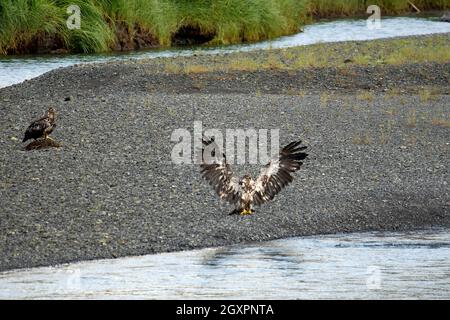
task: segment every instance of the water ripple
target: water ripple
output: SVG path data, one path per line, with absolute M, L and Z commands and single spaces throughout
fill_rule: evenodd
M 364 299 L 450 299 L 450 230 L 429 230 L 398 233 L 377 232 L 293 238 L 256 244 L 234 246 L 106 260 L 90 261 L 51 267 L 17 270 L 0 273 L 0 299 L 20 298 L 25 299 L 199 299 L 327 299 L 331 298 Z

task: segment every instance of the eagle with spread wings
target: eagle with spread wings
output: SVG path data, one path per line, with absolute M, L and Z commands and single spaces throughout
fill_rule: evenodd
M 49 108 L 45 116 L 39 119 L 32 122 L 29 126 L 26 131 L 22 142 L 32 139 L 36 140 L 42 137 L 44 140 L 51 139 L 47 136 L 52 133 L 52 132 L 56 126 L 55 119 L 55 112 L 53 108 Z
M 200 166 L 202 175 L 214 188 L 220 198 L 237 206 L 235 210 L 229 214 L 237 214 L 246 215 L 254 213 L 254 205 L 258 206 L 271 200 L 286 186 L 293 181 L 292 173 L 300 169 L 302 162 L 309 154 L 303 152 L 307 147 L 301 145 L 301 141 L 294 141 L 282 148 L 277 156 L 271 159 L 261 170 L 259 177 L 254 181 L 250 175 L 245 175 L 240 179 L 234 176 L 230 165 L 226 159 L 226 155 L 222 152 L 217 152 L 219 149 L 213 138 L 202 138 L 202 157 L 203 161 Z M 207 156 L 208 161 L 205 160 Z

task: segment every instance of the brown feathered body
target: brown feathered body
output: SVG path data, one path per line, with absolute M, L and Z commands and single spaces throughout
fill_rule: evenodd
M 32 122 L 27 129 L 24 136 L 23 141 L 24 142 L 30 139 L 34 139 L 35 140 L 41 138 L 47 138 L 47 136 L 51 134 L 56 126 L 55 119 L 55 112 L 53 108 L 49 108 L 45 116 L 39 119 Z
M 246 175 L 239 179 L 233 175 L 230 165 L 227 163 L 225 154 L 221 152 L 215 153 L 219 148 L 213 139 L 203 139 L 203 148 L 202 150 L 203 162 L 200 166 L 203 176 L 214 188 L 220 198 L 231 203 L 236 204 L 236 209 L 231 213 L 250 214 L 254 211 L 254 205 L 260 205 L 271 200 L 286 186 L 293 181 L 292 173 L 300 169 L 302 162 L 309 154 L 303 152 L 307 147 L 301 145 L 301 141 L 296 141 L 289 144 L 282 148 L 277 156 L 269 161 L 262 169 L 259 176 L 255 181 L 251 176 Z M 209 157 L 205 162 L 205 155 Z

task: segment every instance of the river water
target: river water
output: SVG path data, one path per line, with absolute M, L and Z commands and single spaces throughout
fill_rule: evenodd
M 282 37 L 272 40 L 249 44 L 215 47 L 200 46 L 188 48 L 175 48 L 160 50 L 150 50 L 127 53 L 93 54 L 60 55 L 0 57 L 0 88 L 14 84 L 33 78 L 51 70 L 76 64 L 118 60 L 181 56 L 188 56 L 194 54 L 212 54 L 275 48 L 283 48 L 325 42 L 331 42 L 355 40 L 367 40 L 403 36 L 450 32 L 450 23 L 440 22 L 433 18 L 394 17 L 390 18 L 383 18 L 379 29 L 369 29 L 366 20 L 362 19 L 329 21 L 305 26 L 304 32 L 289 36 Z
M 253 244 L 246 244 L 215 248 L 114 259 L 83 262 L 50 267 L 16 270 L 0 273 L 0 299 L 158 299 L 367 299 L 450 299 L 450 229 L 431 230 L 408 232 L 377 232 L 300 237 Z

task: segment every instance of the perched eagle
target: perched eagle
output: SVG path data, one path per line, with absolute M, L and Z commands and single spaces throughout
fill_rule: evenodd
M 221 199 L 237 205 L 237 208 L 230 214 L 237 214 L 246 215 L 254 212 L 253 205 L 260 205 L 273 199 L 276 194 L 284 187 L 293 181 L 292 173 L 301 168 L 302 162 L 309 154 L 303 152 L 307 147 L 301 146 L 301 141 L 295 141 L 282 148 L 277 156 L 271 159 L 268 164 L 263 167 L 259 176 L 255 181 L 249 175 L 245 175 L 240 180 L 233 175 L 230 164 L 228 164 L 224 152 L 221 157 L 214 151 L 219 149 L 213 139 L 202 138 L 202 157 L 203 161 L 200 166 L 202 175 L 214 188 Z M 205 153 L 206 147 L 211 154 L 210 161 L 205 162 L 205 157 L 210 155 Z
M 55 121 L 55 112 L 53 108 L 49 108 L 45 116 L 39 119 L 32 122 L 29 126 L 25 133 L 22 143 L 30 139 L 34 139 L 35 140 L 43 137 L 45 141 L 56 126 Z

